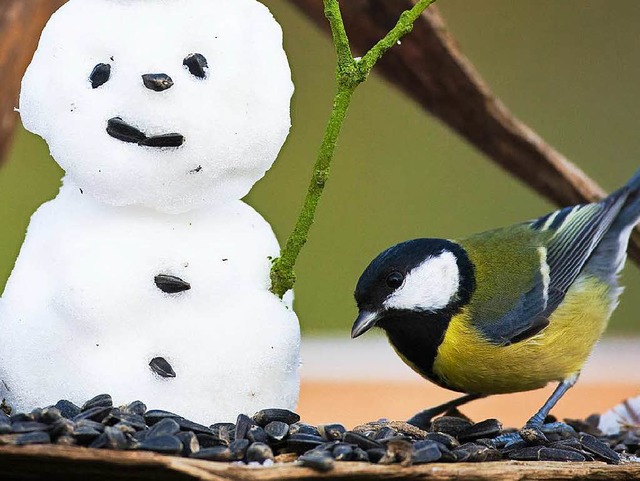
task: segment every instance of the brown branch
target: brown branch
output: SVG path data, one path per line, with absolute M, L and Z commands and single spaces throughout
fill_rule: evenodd
M 19 116 L 13 110 L 17 107 L 21 79 L 33 55 L 42 29 L 53 12 L 63 4 L 65 0 L 1 0 L 0 5 L 0 164 L 7 151 Z
M 409 467 L 397 465 L 378 465 L 348 462 L 337 463 L 333 470 L 323 473 L 288 463 L 268 468 L 253 468 L 230 464 L 195 460 L 140 452 L 125 452 L 44 445 L 24 447 L 0 447 L 0 474 L 14 481 L 40 479 L 55 481 L 91 480 L 96 481 L 140 480 L 169 481 L 266 481 L 357 480 L 373 479 L 384 480 L 429 480 L 492 481 L 498 479 L 508 481 L 576 480 L 595 479 L 606 481 L 637 479 L 640 475 L 640 464 L 610 465 L 598 462 L 582 463 L 526 462 L 508 461 L 479 463 L 431 464 Z
M 432 6 L 415 25 L 412 35 L 406 38 L 401 45 L 394 48 L 379 62 L 378 71 L 407 95 L 463 136 L 491 159 L 544 196 L 561 206 L 596 200 L 604 195 L 603 189 L 507 110 L 503 104 L 494 96 L 466 57 L 459 50 L 436 8 Z M 18 117 L 12 110 L 17 104 L 20 80 L 34 50 L 42 27 L 53 11 L 63 4 L 65 0 L 4 0 L 0 5 L 0 163 L 6 151 Z M 391 28 L 401 12 L 413 6 L 413 0 L 350 0 L 342 2 L 343 16 L 354 49 L 358 52 L 365 52 Z M 322 2 L 318 0 L 291 0 L 293 4 L 328 32 Z M 628 250 L 635 262 L 640 262 L 640 232 L 635 231 Z
M 428 111 L 461 135 L 495 162 L 538 192 L 560 206 L 589 202 L 602 198 L 605 193 L 601 187 L 512 114 L 492 93 L 470 62 L 460 51 L 437 9 L 431 6 L 415 24 L 412 34 L 404 39 L 401 45 L 391 49 L 376 68 L 384 77 Z M 413 5 L 413 0 L 348 0 L 341 3 L 345 25 L 354 51 L 363 53 L 390 28 L 390 24 L 404 10 Z M 322 10 L 322 3 L 317 0 L 292 0 L 293 4 L 323 28 L 327 29 Z M 629 254 L 636 262 L 640 263 L 640 231 L 635 231 L 629 245 Z

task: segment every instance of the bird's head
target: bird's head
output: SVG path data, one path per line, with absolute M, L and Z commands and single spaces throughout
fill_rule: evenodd
M 473 266 L 464 249 L 456 243 L 441 239 L 415 239 L 398 244 L 384 251 L 373 260 L 365 270 L 358 281 L 355 292 L 355 298 L 359 311 L 359 315 L 352 328 L 352 338 L 358 337 L 376 325 L 386 329 L 391 322 L 402 322 L 402 318 L 411 317 L 421 314 L 435 314 L 454 311 L 468 302 L 474 287 Z

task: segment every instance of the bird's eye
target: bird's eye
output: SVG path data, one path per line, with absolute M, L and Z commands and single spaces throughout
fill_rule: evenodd
M 95 66 L 89 78 L 91 82 L 93 90 L 103 85 L 110 79 L 111 71 L 111 66 L 108 64 L 101 63 Z
M 404 280 L 404 277 L 400 272 L 394 271 L 387 276 L 386 281 L 387 286 L 393 289 L 395 289 L 401 286 Z
M 206 73 L 205 69 L 208 69 L 208 64 L 207 60 L 203 55 L 198 53 L 194 53 L 189 55 L 184 59 L 183 64 L 189 71 L 192 75 L 200 79 L 206 79 Z

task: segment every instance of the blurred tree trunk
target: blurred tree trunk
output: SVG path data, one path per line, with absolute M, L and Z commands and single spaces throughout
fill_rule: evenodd
M 21 79 L 36 47 L 42 28 L 53 12 L 63 4 L 65 0 L 0 0 L 0 163 L 5 156 L 19 116 L 13 111 L 18 105 L 18 98 Z
M 401 44 L 388 51 L 376 67 L 376 71 L 433 115 L 437 117 L 487 155 L 492 160 L 542 195 L 560 206 L 589 202 L 601 199 L 605 193 L 601 187 L 512 114 L 493 94 L 470 62 L 459 50 L 436 7 L 431 6 L 415 24 L 413 32 L 405 37 Z M 416 4 L 414 0 L 342 0 L 341 7 L 345 25 L 353 50 L 359 54 L 365 52 L 390 30 L 401 13 Z M 329 34 L 329 27 L 324 17 L 323 2 L 319 0 L 290 0 L 293 4 Z M 636 262 L 640 262 L 640 231 L 635 231 L 630 242 L 629 253 Z
M 433 115 L 439 118 L 495 162 L 545 197 L 561 206 L 598 200 L 605 192 L 584 173 L 509 112 L 491 92 L 469 61 L 458 49 L 437 9 L 432 5 L 415 25 L 413 32 L 383 57 L 376 68 L 384 77 Z M 47 19 L 66 0 L 0 0 L 0 163 L 6 151 L 18 117 L 11 108 L 17 105 L 20 80 L 35 48 L 41 30 Z M 347 31 L 355 51 L 365 52 L 392 28 L 400 14 L 413 6 L 414 0 L 342 0 L 341 6 Z M 321 0 L 288 0 L 322 28 L 329 33 Z M 640 261 L 640 232 L 635 231 L 628 251 L 636 261 Z

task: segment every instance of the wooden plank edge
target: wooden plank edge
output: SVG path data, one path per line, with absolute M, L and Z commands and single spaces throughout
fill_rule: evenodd
M 0 479 L 11 481 L 33 480 L 41 477 L 53 481 L 119 480 L 198 481 L 258 481 L 341 480 L 377 479 L 381 480 L 492 481 L 498 479 L 510 481 L 577 480 L 591 479 L 613 481 L 633 479 L 640 479 L 640 463 L 609 465 L 600 462 L 580 463 L 502 461 L 498 462 L 446 464 L 438 463 L 416 466 L 406 468 L 398 465 L 381 466 L 362 463 L 337 463 L 335 469 L 322 473 L 293 464 L 277 464 L 271 467 L 255 467 L 187 459 L 144 452 L 122 452 L 58 446 L 29 446 L 25 447 L 0 447 Z

